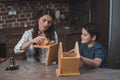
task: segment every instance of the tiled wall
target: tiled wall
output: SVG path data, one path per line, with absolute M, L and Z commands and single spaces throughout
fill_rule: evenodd
M 42 1 L 36 1 L 32 0 L 34 1 L 20 1 L 22 2 L 18 1 L 0 1 L 0 29 L 4 28 L 19 27 L 24 27 L 25 24 L 27 24 L 27 26 L 34 26 L 35 22 L 34 18 L 34 14 L 35 12 L 43 7 L 48 6 L 51 8 L 55 9 L 53 10 L 59 9 L 64 15 L 68 15 L 69 8 L 69 4 L 68 3 L 64 3 L 54 2 L 55 3 L 51 2 L 44 1 L 40 2 Z M 11 15 L 8 15 L 9 11 L 13 9 L 15 12 L 16 10 L 16 14 L 14 15 L 15 14 Z

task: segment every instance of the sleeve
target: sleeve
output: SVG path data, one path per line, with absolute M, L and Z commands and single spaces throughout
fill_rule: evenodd
M 19 42 L 15 45 L 14 50 L 15 54 L 19 54 L 20 53 L 25 52 L 25 50 L 21 50 L 21 48 L 22 44 L 29 40 L 29 32 L 27 31 L 25 31 Z
M 83 56 L 83 52 L 84 46 L 81 42 L 79 51 L 81 56 Z
M 55 36 L 55 42 L 58 43 L 58 36 L 56 31 L 54 32 Z
M 105 57 L 105 51 L 103 50 L 105 49 L 99 48 L 95 50 L 95 54 L 94 58 L 101 58 L 103 61 Z

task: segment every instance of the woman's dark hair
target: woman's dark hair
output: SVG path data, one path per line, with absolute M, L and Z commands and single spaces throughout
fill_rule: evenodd
M 36 22 L 37 22 L 33 29 L 34 29 L 33 36 L 34 39 L 37 35 L 38 37 L 38 32 L 39 28 L 38 23 L 38 19 L 45 15 L 50 15 L 53 19 L 54 21 L 55 16 L 53 10 L 45 7 L 46 8 L 43 8 L 36 13 L 38 14 L 34 17 L 36 18 Z M 48 39 L 49 38 L 51 40 L 55 40 L 54 33 L 54 29 L 53 22 L 50 27 L 45 31 L 45 33 Z M 39 61 L 38 57 L 40 54 L 39 55 L 40 50 L 36 49 L 35 50 L 35 55 L 34 55 L 37 61 Z
M 99 32 L 100 34 L 99 30 L 99 26 L 97 24 L 93 23 L 87 23 L 89 24 L 85 24 L 80 28 L 82 29 L 83 28 L 87 30 L 87 31 L 91 36 L 96 35 L 96 41 L 99 37 Z
M 36 22 L 36 24 L 33 29 L 34 29 L 33 37 L 34 37 L 38 36 L 38 32 L 39 28 L 38 25 L 38 19 L 43 16 L 46 15 L 50 15 L 53 19 L 53 21 L 55 17 L 54 12 L 53 10 L 45 7 L 46 8 L 43 8 L 37 12 L 37 15 L 35 16 L 37 24 Z M 45 31 L 45 33 L 48 39 L 49 38 L 51 40 L 55 40 L 54 35 L 54 29 L 53 22 L 50 27 Z

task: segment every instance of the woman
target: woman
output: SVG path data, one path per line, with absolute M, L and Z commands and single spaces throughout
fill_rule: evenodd
M 53 21 L 55 17 L 54 18 L 54 14 L 52 10 L 48 8 L 44 8 L 42 9 L 38 12 L 38 13 L 36 17 L 37 19 L 37 25 L 33 28 L 29 30 L 25 31 L 22 37 L 15 47 L 14 48 L 14 52 L 17 54 L 24 52 L 26 52 L 27 60 L 27 61 L 31 62 L 35 62 L 36 60 L 39 61 L 39 60 L 43 63 L 45 63 L 45 59 L 46 55 L 45 53 L 48 51 L 45 49 L 39 49 L 41 50 L 35 49 L 33 48 L 33 44 L 39 44 L 39 45 L 43 44 L 43 42 L 47 37 L 50 41 L 50 43 L 53 43 L 58 42 L 58 38 L 56 32 L 54 30 Z M 35 57 L 37 58 L 35 61 Z M 41 54 L 41 57 L 40 55 L 38 54 Z M 40 56 L 40 58 L 38 57 Z

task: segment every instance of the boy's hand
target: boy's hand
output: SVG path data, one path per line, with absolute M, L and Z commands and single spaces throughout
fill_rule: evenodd
M 68 51 L 69 53 L 74 52 L 74 49 Z

